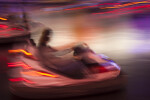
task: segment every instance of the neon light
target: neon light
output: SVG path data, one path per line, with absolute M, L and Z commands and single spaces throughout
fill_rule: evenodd
M 125 4 L 119 5 L 115 5 L 111 7 L 103 7 L 99 9 L 102 9 L 115 8 L 117 8 L 129 6 L 137 4 L 148 3 L 150 2 L 148 1 L 143 1 L 139 2 L 133 2 Z
M 78 7 L 74 8 L 64 9 L 65 10 L 76 10 L 81 9 L 88 8 L 90 7 Z
M 23 74 L 31 76 L 42 76 L 35 71 L 29 71 L 27 72 L 20 72 Z
M 124 14 L 135 13 L 140 13 L 144 10 L 140 10 L 138 11 L 134 11 L 123 13 L 118 13 L 120 14 Z
M 45 72 L 37 71 L 29 71 L 27 72 L 20 72 L 23 74 L 33 76 L 46 76 L 55 78 L 59 76 L 55 75 L 53 75 Z
M 83 5 L 85 6 L 81 7 L 76 7 L 72 8 L 74 7 L 70 8 L 65 8 L 60 10 L 54 11 L 51 12 L 59 12 L 65 10 L 75 10 L 87 8 L 100 6 L 103 5 L 108 5 L 121 4 L 119 3 L 104 3 L 102 4 L 98 4 L 90 6 Z M 52 7 L 47 7 L 49 8 L 45 8 L 47 9 L 51 9 Z M 61 7 L 65 7 L 67 6 L 63 6 Z M 69 6 L 70 6 L 70 5 L 69 4 Z M 53 8 L 54 8 L 55 7 L 53 7 Z
M 122 4 L 120 3 L 105 3 L 101 4 L 98 4 L 98 6 L 103 5 L 111 5 L 118 4 Z
M 24 53 L 25 56 L 31 58 L 35 60 L 39 60 L 30 53 L 25 51 L 26 50 L 20 49 L 16 49 L 18 50 L 8 50 L 9 53 L 17 53 L 21 52 Z
M 88 8 L 96 7 L 102 5 L 110 5 L 117 4 L 121 4 L 119 3 L 103 3 L 105 4 L 101 4 L 89 6 L 79 7 L 73 8 L 63 9 L 66 10 L 75 10 Z
M 24 53 L 24 54 L 29 56 L 33 54 L 29 53 L 22 49 L 18 49 L 16 50 L 8 50 L 9 53 L 16 53 L 20 52 Z
M 22 62 L 17 62 L 13 63 L 8 63 L 8 67 L 20 67 L 20 66 L 25 69 L 31 69 L 31 67 L 26 64 Z
M 107 72 L 109 71 L 104 67 L 98 67 L 99 69 L 99 70 L 100 73 Z
M 134 10 L 137 9 L 150 7 L 150 5 L 146 5 L 142 6 L 138 6 L 136 7 L 124 8 L 115 10 L 102 13 L 103 12 L 97 13 L 92 13 L 95 14 L 100 14 L 111 13 L 120 12 L 124 10 L 126 11 L 130 10 Z
M 23 31 L 23 29 L 11 28 L 12 29 L 8 29 L 0 30 L 0 32 L 6 32 L 15 30 L 22 31 Z
M 11 30 L 9 29 L 3 29 L 5 30 L 0 30 L 0 32 L 7 32 Z
M 108 16 L 102 16 L 99 18 L 107 18 L 118 17 L 117 15 L 121 14 L 120 15 L 124 14 L 135 13 L 142 13 L 143 10 L 138 10 L 140 11 L 134 11 L 123 13 L 119 13 L 116 15 Z M 144 9 L 147 10 L 149 9 Z
M 43 72 L 37 71 L 38 74 L 45 76 L 53 77 L 54 78 L 58 77 L 58 76 L 50 74 Z
M 4 18 L 0 17 L 0 20 L 6 20 L 8 19 Z
M 21 72 L 21 73 L 32 76 L 46 76 L 55 78 L 59 76 L 56 75 L 53 75 L 45 72 L 37 71 L 30 71 L 28 72 Z M 20 67 L 20 66 L 24 68 L 25 69 L 33 69 L 31 67 L 26 64 L 22 62 L 16 62 L 14 63 L 8 63 L 8 67 Z
M 0 24 L 0 28 L 4 29 L 8 28 L 8 26 L 3 24 Z
M 0 33 L 0 37 L 3 36 L 10 36 L 10 34 L 6 33 L 2 33 L 1 35 Z
M 23 31 L 23 29 L 17 28 L 11 28 L 11 30 L 16 30 Z
M 13 78 L 9 79 L 9 81 L 15 82 L 22 81 L 22 78 Z
M 141 4 L 141 3 L 149 3 L 149 1 L 142 1 L 142 2 L 131 2 L 132 3 L 122 4 L 122 5 L 120 3 L 104 3 L 104 4 L 93 5 L 93 6 L 75 7 L 75 8 L 68 8 L 68 9 L 63 9 L 63 10 L 79 10 L 79 9 L 90 8 L 90 7 L 96 7 L 96 6 L 100 6 L 100 5 L 114 5 L 114 6 L 111 7 L 101 7 L 100 9 L 108 9 L 108 8 L 120 8 L 120 7 L 126 7 L 126 6 L 135 5 L 135 4 Z M 59 11 L 54 11 L 54 12 L 59 12 Z M 116 4 L 115 6 L 114 4 Z M 118 4 L 118 5 L 117 4 Z
M 24 81 L 28 83 L 32 83 L 30 84 L 36 83 L 31 81 L 30 81 L 24 78 L 10 78 L 9 81 L 14 82 Z
M 124 4 L 118 3 L 110 3 L 96 4 L 91 6 L 87 6 L 85 5 L 82 7 L 76 7 L 68 8 L 58 9 L 57 11 L 53 11 L 50 13 L 57 12 L 68 10 L 77 10 L 86 8 L 95 7 L 103 5 L 113 5 L 115 6 L 107 7 L 100 7 L 100 9 L 104 9 L 113 8 L 119 8 L 133 5 L 138 4 L 149 3 L 149 1 L 142 1 L 140 2 L 133 2 Z M 48 7 L 47 9 L 49 9 Z M 64 6 L 63 5 L 63 7 L 64 7 Z

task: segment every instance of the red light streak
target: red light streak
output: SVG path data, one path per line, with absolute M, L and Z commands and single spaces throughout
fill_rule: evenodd
M 73 8 L 63 9 L 66 10 L 76 10 L 88 8 L 95 7 L 99 5 L 92 5 L 94 6 L 89 6 L 79 7 Z
M 56 75 L 53 75 L 45 72 L 39 71 L 30 71 L 28 72 L 21 72 L 24 74 L 32 76 L 46 76 L 55 78 L 59 76 Z M 21 67 L 25 69 L 33 69 L 31 67 L 27 65 L 22 62 L 16 62 L 14 63 L 8 63 L 8 67 Z
M 59 12 L 65 10 L 77 10 L 87 8 L 95 7 L 103 5 L 115 5 L 111 7 L 103 7 L 99 9 L 103 9 L 114 8 L 126 7 L 127 6 L 138 4 L 145 3 L 149 3 L 149 1 L 142 1 L 140 2 L 133 2 L 124 4 L 118 3 L 107 3 L 99 4 L 91 6 L 78 7 L 65 9 L 58 11 L 53 11 L 55 12 Z
M 96 7 L 102 5 L 109 5 L 120 4 L 122 3 L 104 3 L 102 4 L 98 4 L 90 6 L 79 7 L 71 8 L 64 9 L 61 11 L 66 10 L 75 10 L 87 8 Z M 47 7 L 50 8 L 56 8 L 54 7 Z M 61 12 L 59 11 L 52 11 L 55 12 Z M 61 7 L 65 7 L 67 6 L 63 6 Z M 73 4 L 69 5 L 70 6 Z
M 21 31 L 25 31 L 23 29 L 13 28 L 9 29 L 5 29 L 0 31 L 1 32 L 7 32 L 15 30 Z
M 104 67 L 98 67 L 99 69 L 99 70 L 100 73 L 107 72 L 109 71 Z
M 66 10 L 76 10 L 88 8 L 96 7 L 102 5 L 108 5 L 121 4 L 119 3 L 103 3 L 105 4 L 101 4 L 90 6 L 79 7 L 73 8 L 63 9 Z
M 24 78 L 10 78 L 9 81 L 14 82 L 24 81 L 28 83 L 32 83 L 30 84 L 36 83 L 31 81 L 30 81 Z
M 138 4 L 149 3 L 149 1 L 142 1 L 138 2 L 132 2 L 124 4 L 120 3 L 108 3 L 98 4 L 90 6 L 86 6 L 86 5 L 82 7 L 77 7 L 64 9 L 57 11 L 53 11 L 50 13 L 57 12 L 68 10 L 77 10 L 82 9 L 95 7 L 103 5 L 113 5 L 115 6 L 107 7 L 100 7 L 100 9 L 104 9 L 115 8 L 119 8 L 129 6 Z M 65 7 L 64 5 L 63 7 Z
M 88 8 L 96 7 L 102 5 L 108 5 L 121 4 L 119 3 L 105 3 L 103 4 L 94 5 L 90 6 L 78 7 L 65 9 L 63 10 L 76 10 Z
M 10 36 L 10 34 L 5 33 L 1 33 L 3 34 L 0 34 L 0 38 L 2 36 Z
M 142 13 L 143 10 L 138 10 L 140 11 L 134 11 L 123 13 L 119 13 L 115 15 L 109 16 L 102 16 L 98 18 L 107 18 L 118 17 L 117 15 L 127 14 L 132 13 Z M 149 9 L 144 9 L 147 10 Z
M 8 25 L 0 24 L 0 32 L 5 32 L 14 31 L 12 30 L 24 31 L 23 29 L 19 28 L 9 28 L 9 26 Z M 4 34 L 0 34 L 2 36 L 10 36 L 10 34 L 6 33 L 2 33 Z
M 6 25 L 0 24 L 0 28 L 5 29 L 9 28 L 8 27 L 8 25 Z
M 145 6 L 132 7 L 128 8 L 124 8 L 111 11 L 102 13 L 103 12 L 97 13 L 92 13 L 95 14 L 99 14 L 112 13 L 124 11 L 133 10 L 137 9 L 150 7 L 150 5 L 143 5 Z
M 5 30 L 1 30 L 0 32 L 8 32 L 10 30 L 6 29 Z
M 78 8 L 74 8 L 64 9 L 65 10 L 75 10 L 87 8 L 88 7 L 76 7 Z
M 22 81 L 24 79 L 20 78 L 12 78 L 8 80 L 14 82 Z
M 26 64 L 22 62 L 16 62 L 14 63 L 8 63 L 8 67 L 21 67 L 25 69 L 31 69 L 31 67 Z
M 148 3 L 150 2 L 148 1 L 142 1 L 138 2 L 133 2 L 120 5 L 115 5 L 111 7 L 104 7 L 99 9 L 106 9 L 113 8 L 117 8 L 129 6 L 137 4 Z
M 11 28 L 11 30 L 16 30 L 23 31 L 23 29 L 19 28 Z
M 32 83 L 30 84 L 36 83 L 23 78 L 23 82 L 24 81 L 28 83 Z

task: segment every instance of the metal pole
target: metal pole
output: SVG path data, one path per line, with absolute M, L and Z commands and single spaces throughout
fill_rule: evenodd
M 26 29 L 29 31 L 28 19 L 27 16 L 26 12 L 24 8 L 24 0 L 22 0 L 21 9 L 22 7 L 23 20 L 25 24 Z

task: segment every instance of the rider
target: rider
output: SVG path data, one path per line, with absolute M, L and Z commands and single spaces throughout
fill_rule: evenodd
M 39 44 L 39 48 L 43 50 L 46 49 L 50 52 L 53 52 L 53 55 L 58 56 L 60 56 L 61 54 L 61 56 L 71 52 L 74 51 L 74 58 L 76 58 L 76 59 L 84 61 L 86 63 L 104 63 L 108 62 L 102 59 L 93 52 L 86 43 L 80 42 L 82 43 L 72 43 L 68 45 L 63 46 L 58 48 L 54 48 L 50 46 L 47 46 L 47 44 L 50 40 L 52 36 L 53 33 L 51 29 L 48 28 L 44 30 L 40 39 Z
M 102 59 L 98 56 L 89 48 L 87 44 L 83 43 L 77 44 L 78 43 L 73 43 L 66 46 L 61 47 L 61 49 L 57 49 L 50 46 L 47 46 L 47 44 L 51 38 L 52 34 L 53 33 L 51 29 L 48 28 L 43 31 L 43 32 L 39 42 L 39 49 L 43 56 L 46 57 L 46 60 L 42 60 L 50 65 L 51 64 L 55 66 L 55 69 L 58 69 L 66 73 L 71 76 L 76 77 L 79 75 L 79 77 L 83 75 L 80 74 L 83 74 L 83 70 L 87 68 L 86 67 L 85 65 L 90 65 L 94 64 L 105 63 L 106 61 Z M 66 54 L 73 51 L 74 51 L 74 57 L 72 56 L 68 58 L 64 55 Z M 82 63 L 83 62 L 85 63 Z
M 47 29 L 44 30 L 40 39 L 39 44 L 39 49 L 41 53 L 43 62 L 48 66 L 52 65 L 51 66 L 52 68 L 58 70 L 68 76 L 71 76 L 73 78 L 80 78 L 84 77 L 84 74 L 83 73 L 85 69 L 85 65 L 80 61 L 79 60 L 75 60 L 72 56 L 68 57 L 67 57 L 64 55 L 72 51 L 73 51 L 73 46 L 69 45 L 61 47 L 60 49 L 56 49 L 50 46 L 47 46 L 47 44 L 51 38 L 52 34 L 52 30 L 47 28 Z M 64 49 L 64 48 L 68 48 L 69 49 Z

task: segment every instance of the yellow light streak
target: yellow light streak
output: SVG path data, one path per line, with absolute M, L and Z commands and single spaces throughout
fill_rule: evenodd
M 149 0 L 147 1 L 135 2 L 133 2 L 125 4 L 119 5 L 115 5 L 111 7 L 103 7 L 99 9 L 106 9 L 113 8 L 117 8 L 129 6 L 137 4 L 148 3 L 150 3 Z
M 33 54 L 29 53 L 22 49 L 18 49 L 16 50 L 8 50 L 9 53 L 16 53 L 20 52 L 25 53 L 23 54 L 30 56 L 28 55 L 32 55 Z
M 8 20 L 6 18 L 0 17 L 0 20 Z

